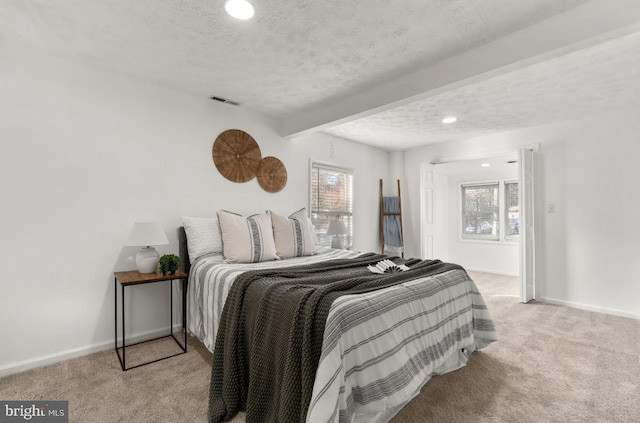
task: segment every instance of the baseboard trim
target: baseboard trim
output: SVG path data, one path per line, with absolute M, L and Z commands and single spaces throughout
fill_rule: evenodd
M 476 268 L 464 266 L 464 268 L 468 271 L 497 274 L 501 275 L 518 277 L 519 275 L 518 273 L 514 273 L 508 272 L 485 269 Z
M 115 348 L 113 339 L 102 342 L 88 345 L 30 359 L 0 366 L 0 377 L 22 372 L 31 369 L 90 354 L 106 350 Z M 127 343 L 131 344 L 152 338 L 167 335 L 169 331 L 169 326 L 159 329 L 138 333 L 127 337 Z M 182 325 L 178 324 L 174 326 L 174 331 L 180 330 Z M 122 346 L 122 337 L 118 337 L 118 345 Z
M 603 307 L 596 306 L 580 303 L 568 301 L 545 297 L 540 297 L 535 300 L 538 301 L 556 305 L 560 305 L 578 309 L 622 317 L 630 318 L 640 320 L 640 313 L 636 313 L 615 309 Z

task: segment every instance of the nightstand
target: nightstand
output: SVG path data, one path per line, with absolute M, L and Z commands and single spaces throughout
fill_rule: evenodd
M 123 371 L 138 367 L 176 356 L 187 352 L 187 328 L 186 305 L 187 297 L 186 292 L 188 275 L 184 272 L 178 271 L 174 274 L 168 275 L 158 275 L 155 273 L 140 273 L 137 271 L 127 271 L 123 272 L 114 272 L 115 279 L 114 284 L 115 320 L 115 349 Z M 182 351 L 178 353 L 126 368 L 126 349 L 125 316 L 125 288 L 138 285 L 169 281 L 170 297 L 170 334 L 128 345 L 129 347 L 140 344 L 160 339 L 171 337 L 178 345 Z M 184 335 L 184 341 L 182 345 L 175 336 L 173 330 L 173 280 L 179 280 L 182 284 L 182 324 Z M 121 311 L 122 343 L 122 347 L 118 348 L 118 299 L 117 291 L 118 283 L 121 287 L 121 299 L 122 304 Z

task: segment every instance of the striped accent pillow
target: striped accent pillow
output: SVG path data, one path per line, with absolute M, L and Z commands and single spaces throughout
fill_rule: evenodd
M 271 217 L 267 214 L 258 214 L 247 217 L 234 213 L 222 210 L 217 213 L 222 235 L 224 261 L 228 263 L 253 263 L 280 259 L 276 253 L 276 248 L 272 228 Z
M 305 207 L 292 214 L 288 217 L 269 210 L 267 212 L 271 217 L 273 232 L 277 254 L 281 258 L 285 258 L 298 257 L 316 254 L 314 233 L 307 217 Z
M 190 263 L 194 263 L 199 257 L 209 254 L 222 254 L 222 241 L 217 217 L 194 217 L 182 216 L 183 225 L 187 238 L 187 244 Z

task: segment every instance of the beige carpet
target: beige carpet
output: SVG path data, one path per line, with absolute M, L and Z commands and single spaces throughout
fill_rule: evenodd
M 466 367 L 455 372 L 433 378 L 411 402 L 393 419 L 393 423 L 434 422 L 640 422 L 640 321 L 539 303 L 518 304 L 516 278 L 471 272 L 483 294 L 498 328 L 500 340 L 474 355 Z M 116 354 L 111 350 L 0 378 L 0 400 L 69 400 L 70 422 L 206 422 L 211 353 L 191 337 L 189 353 L 125 372 L 121 372 Z M 128 364 L 177 348 L 171 339 L 147 344 L 136 352 L 128 350 Z M 232 422 L 244 422 L 244 415 L 238 415 Z

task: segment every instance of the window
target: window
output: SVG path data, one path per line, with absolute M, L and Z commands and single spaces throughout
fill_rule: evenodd
M 345 237 L 344 246 L 352 246 L 352 232 L 353 178 L 352 170 L 348 169 L 312 162 L 311 167 L 310 189 L 311 203 L 311 219 L 316 232 L 318 246 L 330 246 L 332 237 L 326 234 L 330 220 L 340 220 L 344 222 L 348 232 Z
M 505 236 L 507 239 L 519 236 L 519 210 L 518 187 L 518 182 L 504 182 L 505 202 L 504 212 L 505 224 Z
M 499 183 L 490 183 L 492 184 L 474 185 L 462 185 L 462 238 L 468 238 L 491 239 L 499 240 Z
M 512 241 L 517 240 L 519 233 L 519 213 L 518 182 L 510 181 L 467 184 L 461 184 L 461 210 L 462 214 L 461 237 L 465 239 L 473 239 L 498 241 L 503 240 Z

